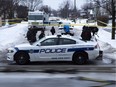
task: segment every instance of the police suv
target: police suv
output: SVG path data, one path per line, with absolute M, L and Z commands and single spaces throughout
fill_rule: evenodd
M 26 64 L 27 64 L 31 61 L 72 61 L 76 64 L 82 64 L 86 63 L 89 59 L 93 59 L 97 57 L 98 55 L 99 57 L 99 48 L 96 42 L 92 41 L 90 41 L 86 42 L 79 39 L 75 38 L 71 36 L 65 35 L 53 35 L 51 36 L 47 36 L 43 38 L 32 44 L 26 43 L 28 44 L 24 44 L 18 45 L 13 48 L 8 48 L 7 59 L 7 60 L 12 61 L 16 61 L 16 63 L 21 65 Z

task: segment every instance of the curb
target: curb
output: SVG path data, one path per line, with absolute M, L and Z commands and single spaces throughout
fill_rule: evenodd
M 45 72 L 50 73 L 48 72 L 57 73 L 63 73 L 68 72 L 68 73 L 83 72 L 94 72 L 101 73 L 99 72 L 106 73 L 116 73 L 116 67 L 114 66 L 88 66 L 84 65 L 86 66 L 71 65 L 70 66 L 64 65 L 40 65 L 42 66 L 35 65 L 31 66 L 33 65 L 24 65 L 26 66 L 22 65 L 14 65 L 16 66 L 12 65 L 6 65 L 4 66 L 0 66 L 0 72 Z

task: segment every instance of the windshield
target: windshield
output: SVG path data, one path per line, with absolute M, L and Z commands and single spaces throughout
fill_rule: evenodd
M 28 18 L 28 20 L 43 20 L 43 15 L 29 15 Z
M 33 43 L 30 45 L 35 45 L 40 44 L 40 42 L 45 38 L 42 38 Z

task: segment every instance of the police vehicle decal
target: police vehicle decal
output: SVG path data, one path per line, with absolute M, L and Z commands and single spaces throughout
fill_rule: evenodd
M 38 50 L 32 50 L 34 49 L 26 50 L 19 50 L 19 48 L 15 47 L 15 50 L 18 51 L 24 51 L 28 53 L 38 53 L 40 51 Z
M 85 48 L 71 48 L 67 50 L 67 52 L 80 51 L 87 51 L 94 50 L 94 48 L 92 47 L 87 47 Z
M 52 49 L 41 49 L 33 50 L 35 49 L 25 50 L 19 50 L 16 46 L 15 50 L 18 51 L 24 51 L 28 53 L 65 53 L 66 52 L 66 48 L 62 48 Z
M 59 48 L 55 49 L 40 49 L 39 53 L 65 53 L 66 52 L 66 48 Z

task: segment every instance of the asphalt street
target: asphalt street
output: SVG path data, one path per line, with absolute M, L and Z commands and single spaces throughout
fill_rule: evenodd
M 51 73 L 53 74 L 43 73 L 0 73 L 0 87 L 115 87 L 116 83 L 115 76 L 114 78 L 115 74 L 113 73 L 96 73 L 98 74 L 94 73 L 84 73 L 80 72 L 82 73 L 70 74 L 55 74 Z

